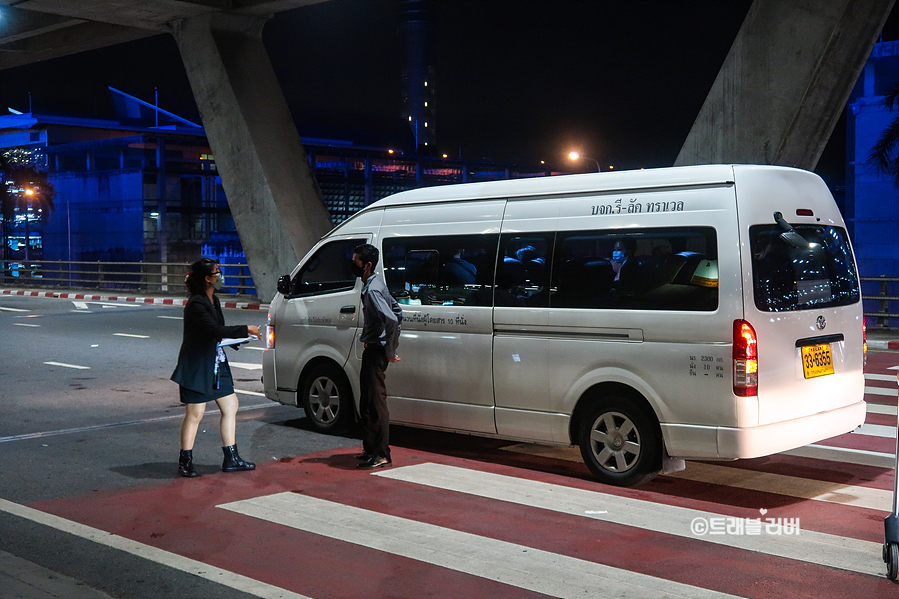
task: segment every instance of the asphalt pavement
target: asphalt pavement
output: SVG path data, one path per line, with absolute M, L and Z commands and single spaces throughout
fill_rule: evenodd
M 4 304 L 10 312 L 0 312 L 16 319 L 15 344 L 7 344 L 0 381 L 6 423 L 0 421 L 0 440 L 6 465 L 2 497 L 23 504 L 78 494 L 85 497 L 98 489 L 132 489 L 174 478 L 180 405 L 167 377 L 181 336 L 178 317 L 185 298 L 176 294 L 131 296 L 34 290 L 0 289 L 0 301 L 15 298 L 26 303 L 42 298 L 44 303 Z M 0 514 L 0 530 L 5 534 L 4 547 L 16 553 L 0 550 L 0 599 L 106 599 L 118 596 L 219 596 L 238 599 L 243 593 L 216 594 L 214 586 L 188 574 L 151 567 L 136 557 L 131 557 L 25 520 Z M 245 369 L 235 377 L 242 389 L 238 439 L 249 452 L 244 458 L 271 463 L 321 450 L 358 446 L 356 438 L 317 435 L 304 428 L 302 411 L 265 400 L 255 367 L 262 352 L 249 350 L 240 352 Z M 267 305 L 241 298 L 222 297 L 228 323 L 262 323 Z M 197 444 L 202 473 L 217 476 L 217 439 L 212 408 Z M 866 333 L 870 350 L 899 350 L 899 330 L 870 327 Z M 98 565 L 104 552 L 109 554 L 110 569 L 127 572 L 133 580 L 110 588 L 98 589 L 107 574 Z M 78 567 L 77 556 L 91 552 L 91 564 Z M 59 407 L 61 402 L 79 407 L 84 413 Z M 54 366 L 47 363 L 67 361 L 73 364 Z M 91 370 L 69 370 L 75 364 Z M 153 592 L 135 592 L 142 585 Z M 170 595 L 161 594 L 161 588 L 172 589 Z
M 185 297 L 177 294 L 128 296 L 82 292 L 50 292 L 42 290 L 0 289 L 0 320 L 8 342 L 0 346 L 0 395 L 4 416 L 0 421 L 0 442 L 5 468 L 0 478 L 1 500 L 11 511 L 37 501 L 72 495 L 88 496 L 100 490 L 129 489 L 177 479 L 178 427 L 183 414 L 174 384 L 170 380 L 181 339 L 181 315 Z M 212 596 L 236 599 L 247 596 L 185 574 L 174 573 L 83 539 L 72 538 L 49 527 L 4 513 L 0 515 L 0 599 L 97 599 L 109 597 L 187 597 Z M 262 464 L 329 448 L 359 446 L 357 438 L 319 435 L 305 427 L 304 411 L 265 399 L 260 379 L 262 343 L 253 343 L 229 355 L 241 407 L 238 416 L 238 441 L 243 458 Z M 218 414 L 214 404 L 208 408 L 195 447 L 195 459 L 202 474 L 218 477 L 222 458 L 218 436 Z M 222 296 L 227 323 L 264 325 L 268 306 L 245 298 Z M 108 553 L 106 569 L 97 565 L 103 552 Z M 108 584 L 113 570 L 121 579 Z

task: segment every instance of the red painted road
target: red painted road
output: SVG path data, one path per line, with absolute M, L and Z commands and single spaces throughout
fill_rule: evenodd
M 422 598 L 532 597 L 541 595 L 509 585 L 257 519 L 215 507 L 227 503 L 286 491 L 541 550 L 747 598 L 793 597 L 798 598 L 895 597 L 899 591 L 885 576 L 862 574 L 673 535 L 394 480 L 358 471 L 351 450 L 335 450 L 264 465 L 250 473 L 206 475 L 196 479 L 177 479 L 148 488 L 115 493 L 99 493 L 32 504 L 35 508 L 317 599 L 369 597 Z M 883 541 L 883 511 L 660 476 L 639 489 L 619 489 L 592 482 L 583 464 L 501 450 L 507 443 L 396 428 L 393 458 L 395 468 L 431 462 L 705 511 L 740 518 L 758 518 L 762 507 L 768 518 L 800 518 L 803 533 L 813 531 L 876 543 Z M 893 470 L 792 456 L 778 455 L 714 466 L 892 491 Z M 892 453 L 895 440 L 849 433 L 821 444 Z M 884 352 L 869 355 L 867 372 L 895 375 L 899 354 Z M 877 416 L 875 424 L 895 426 L 896 416 Z M 897 405 L 896 397 L 870 396 L 879 403 Z M 896 389 L 882 382 L 868 381 L 868 385 Z

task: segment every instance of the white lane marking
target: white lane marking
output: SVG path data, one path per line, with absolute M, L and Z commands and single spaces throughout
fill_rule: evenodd
M 114 336 L 118 336 L 132 338 L 139 338 L 143 339 L 150 338 L 150 336 L 146 335 L 133 334 L 121 333 L 113 333 Z
M 450 569 L 554 597 L 579 598 L 595 595 L 600 588 L 603 596 L 635 599 L 648 597 L 721 598 L 734 596 L 715 591 L 554 553 L 523 545 L 498 540 L 289 492 L 285 492 L 221 505 L 217 507 L 281 525 Z
M 799 535 L 772 535 L 765 532 L 765 519 L 761 517 L 762 535 L 695 535 L 690 525 L 695 519 L 728 518 L 725 515 L 649 501 L 438 464 L 424 463 L 375 473 L 379 476 L 562 513 L 586 517 L 593 516 L 599 520 L 751 551 L 868 574 L 882 575 L 883 566 L 879 551 L 881 544 L 802 529 Z
M 83 310 L 75 309 L 68 312 L 72 313 L 89 314 L 90 314 L 93 312 L 89 310 Z
M 73 299 L 72 304 L 74 305 L 76 309 L 81 310 L 87 310 L 89 309 L 86 302 L 80 301 L 74 301 Z
M 34 327 L 40 327 L 41 325 L 36 324 L 22 323 L 11 323 L 15 326 Z
M 252 391 L 235 389 L 236 394 L 237 393 L 244 394 L 253 396 L 266 397 L 264 393 Z
M 183 414 L 176 414 L 174 415 L 130 421 L 95 425 L 75 428 L 22 434 L 4 437 L 0 437 L 0 443 L 18 441 L 92 431 L 123 426 L 139 425 L 183 418 Z M 273 402 L 262 404 L 258 404 L 246 406 L 239 406 L 238 412 L 275 407 L 280 407 L 281 404 Z M 221 411 L 217 409 L 208 409 L 204 414 L 217 414 Z M 255 392 L 237 391 L 237 393 L 244 393 L 255 395 Z
M 262 364 L 256 364 L 240 362 L 231 362 L 229 359 L 228 364 L 233 367 L 248 370 L 262 370 Z
M 782 454 L 794 456 L 811 458 L 843 463 L 878 467 L 886 469 L 895 469 L 895 455 L 890 453 L 876 452 L 871 451 L 827 446 L 811 444 L 803 447 L 782 452 Z
M 0 311 L 21 312 L 27 312 L 31 310 L 26 309 L 16 308 L 6 307 L 0 306 Z
M 87 366 L 76 365 L 51 361 L 42 362 L 47 365 L 63 367 L 75 369 L 91 369 Z
M 890 388 L 874 387 L 864 386 L 864 393 L 873 395 L 888 396 L 896 397 L 899 395 L 899 391 L 895 388 Z
M 688 461 L 684 471 L 663 475 L 668 477 L 733 487 L 831 503 L 889 511 L 892 497 L 891 491 L 866 487 L 846 485 L 791 476 L 772 474 L 725 466 L 720 466 Z M 522 443 L 502 448 L 505 450 L 578 462 L 583 462 L 579 452 L 576 447 L 541 446 Z
M 0 510 L 8 513 L 96 543 L 120 550 L 144 559 L 185 572 L 263 599 L 310 599 L 305 596 L 195 560 L 117 535 L 12 502 L 0 498 Z
M 167 316 L 159 315 L 156 317 L 163 319 L 183 320 L 183 317 L 179 316 Z
M 897 383 L 897 379 L 896 375 L 889 375 L 874 373 L 865 373 L 864 378 L 868 380 L 886 381 L 889 382 Z
M 891 370 L 899 370 L 899 365 L 895 366 L 889 367 L 886 369 Z
M 897 415 L 898 411 L 897 406 L 878 404 L 867 402 L 867 413 L 878 414 Z
M 265 351 L 265 347 L 263 347 L 244 346 L 246 347 L 242 347 L 243 350 L 245 350 Z

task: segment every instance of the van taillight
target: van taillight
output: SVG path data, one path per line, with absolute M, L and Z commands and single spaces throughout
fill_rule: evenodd
M 275 328 L 274 326 L 271 312 L 269 312 L 267 316 L 266 334 L 265 339 L 267 349 L 275 349 Z
M 738 319 L 734 321 L 733 338 L 733 358 L 734 372 L 733 387 L 735 395 L 744 397 L 757 395 L 758 375 L 757 337 L 753 328 L 747 321 Z
M 866 324 L 863 318 L 863 366 L 866 365 L 867 342 L 866 341 Z

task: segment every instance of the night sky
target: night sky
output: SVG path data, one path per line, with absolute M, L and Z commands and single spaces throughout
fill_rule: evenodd
M 664 166 L 672 164 L 751 4 L 751 0 L 629 1 L 573 0 L 432 0 L 435 34 L 433 42 L 439 151 L 454 156 L 538 165 L 541 160 L 563 169 L 578 170 L 564 156 L 574 147 L 616 169 Z M 401 6 L 397 0 L 336 0 L 280 14 L 268 22 L 262 35 L 301 135 L 362 140 L 383 145 L 406 144 L 411 151 L 412 136 L 401 117 L 401 79 L 404 44 L 398 30 Z M 0 72 L 0 107 L 27 111 L 30 91 L 33 111 L 83 115 L 113 114 L 107 84 L 151 102 L 158 87 L 160 107 L 195 120 L 197 111 L 174 40 L 166 34 L 148 39 Z M 845 140 L 845 119 L 841 120 L 818 170 L 841 169 Z M 893 16 L 884 31 L 884 40 L 899 39 Z

